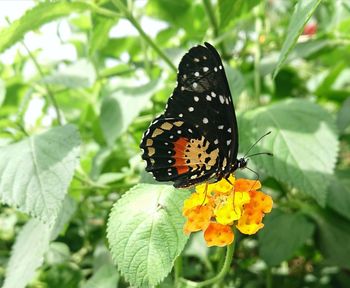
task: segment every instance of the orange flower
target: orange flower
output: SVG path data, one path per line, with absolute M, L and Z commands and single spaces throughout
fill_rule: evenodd
M 208 246 L 223 246 L 231 244 L 235 238 L 231 227 L 235 225 L 240 232 L 249 235 L 254 234 L 264 226 L 262 222 L 265 213 L 269 213 L 272 208 L 273 202 L 271 197 L 257 190 L 261 188 L 261 184 L 258 180 L 236 179 L 231 175 L 228 180 L 224 179 L 216 183 L 210 184 L 201 184 L 196 187 L 196 191 L 184 202 L 183 215 L 188 218 L 183 230 L 187 234 L 202 230 L 204 233 L 204 238 Z

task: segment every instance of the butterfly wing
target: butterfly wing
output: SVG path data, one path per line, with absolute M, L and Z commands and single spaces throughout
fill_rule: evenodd
M 218 52 L 209 43 L 205 43 L 206 46 L 197 46 L 192 48 L 185 54 L 180 62 L 177 80 L 178 84 L 169 99 L 164 114 L 152 122 L 149 130 L 145 134 L 140 147 L 146 150 L 142 156 L 147 162 L 147 170 L 152 172 L 155 178 L 160 181 L 174 181 L 174 186 L 183 187 L 199 183 L 215 176 L 224 175 L 229 173 L 231 165 L 237 159 L 238 142 L 237 123 L 230 92 L 223 65 Z M 190 156 L 193 166 L 181 162 L 178 154 L 172 155 L 164 150 L 165 141 L 172 145 L 173 152 L 179 150 L 179 142 L 184 148 L 186 162 Z M 154 148 L 154 154 L 150 153 L 146 142 L 150 139 L 158 144 Z M 173 124 L 172 129 L 166 131 L 160 127 L 166 123 Z M 167 152 L 171 157 L 166 162 L 158 160 L 164 158 Z M 174 123 L 179 121 L 184 124 L 176 128 Z M 183 168 L 174 170 L 180 162 Z M 162 134 L 155 133 L 150 130 L 161 132 L 156 129 L 163 130 Z M 187 144 L 193 144 L 188 150 Z M 187 145 L 182 145 L 185 138 Z M 188 134 L 188 129 L 194 132 Z M 193 148 L 194 142 L 198 148 Z M 204 154 L 206 158 L 201 158 Z M 172 135 L 172 139 L 168 138 Z

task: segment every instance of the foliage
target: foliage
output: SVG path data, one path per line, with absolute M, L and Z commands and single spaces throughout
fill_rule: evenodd
M 349 42 L 350 5 L 345 1 L 316 0 L 192 1 L 135 1 L 105 0 L 93 1 L 38 1 L 19 18 L 0 28 L 0 183 L 0 287 L 130 287 L 200 287 L 214 283 L 219 287 L 347 287 L 349 282 L 350 200 L 350 129 Z M 258 172 L 264 191 L 272 196 L 275 207 L 264 221 L 265 227 L 255 236 L 248 237 L 235 231 L 235 249 L 230 245 L 225 256 L 225 248 L 207 248 L 201 237 L 183 235 L 182 229 L 185 219 L 181 213 L 183 202 L 192 191 L 174 189 L 168 182 L 160 186 L 145 172 L 139 149 L 139 142 L 150 121 L 163 110 L 176 81 L 176 66 L 184 53 L 191 47 L 206 41 L 212 43 L 219 51 L 223 59 L 238 118 L 240 151 L 243 156 L 259 137 L 268 131 L 273 132 L 256 145 L 249 154 L 265 151 L 272 152 L 274 156 L 255 156 L 249 159 L 248 167 Z M 45 59 L 47 36 L 58 38 L 53 50 L 62 58 Z M 247 169 L 238 172 L 246 178 L 255 179 L 256 175 Z M 40 45 L 35 48 L 27 44 L 35 38 Z M 135 29 L 131 34 L 124 33 L 129 24 Z M 71 54 L 59 53 L 68 47 Z M 48 27 L 52 27 L 53 35 L 47 35 Z M 233 263 L 227 260 L 233 253 Z

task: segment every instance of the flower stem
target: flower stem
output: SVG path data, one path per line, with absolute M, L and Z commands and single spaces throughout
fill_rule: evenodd
M 52 104 L 55 110 L 57 118 L 57 121 L 59 125 L 62 125 L 62 122 L 58 104 L 54 95 L 50 87 L 47 83 L 44 82 L 44 85 L 46 90 L 47 96 L 49 100 Z M 21 43 L 26 50 L 28 54 L 28 55 L 34 64 L 37 70 L 41 77 L 42 78 L 46 77 L 42 70 L 40 65 L 33 54 L 24 42 L 25 41 L 21 41 Z
M 138 31 L 142 38 L 156 51 L 159 55 L 169 66 L 175 73 L 177 70 L 175 66 L 165 53 L 161 50 L 145 32 L 142 28 L 141 26 L 124 4 L 121 0 L 112 0 L 113 4 L 118 8 L 131 23 Z
M 174 269 L 175 287 L 180 287 L 180 282 L 182 271 L 182 257 L 183 256 L 179 255 L 176 260 L 175 262 Z
M 210 279 L 200 282 L 196 282 L 184 279 L 181 279 L 183 283 L 187 284 L 190 287 L 203 287 L 211 285 L 220 281 L 225 277 L 229 270 L 231 266 L 232 261 L 234 252 L 234 241 L 229 245 L 227 247 L 226 254 L 224 263 L 219 273 L 214 277 Z

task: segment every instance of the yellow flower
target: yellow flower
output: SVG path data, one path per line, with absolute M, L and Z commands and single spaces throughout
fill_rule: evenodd
M 249 235 L 254 234 L 264 226 L 262 222 L 265 213 L 271 212 L 273 202 L 271 197 L 261 192 L 256 190 L 261 188 L 261 184 L 258 180 L 236 179 L 231 175 L 228 180 L 224 179 L 212 184 L 201 184 L 196 187 L 196 193 L 193 193 L 184 203 L 183 214 L 187 219 L 183 230 L 187 234 L 202 230 L 204 233 L 204 237 L 208 246 L 224 246 L 232 243 L 234 236 L 231 226 L 236 226 L 240 232 Z

